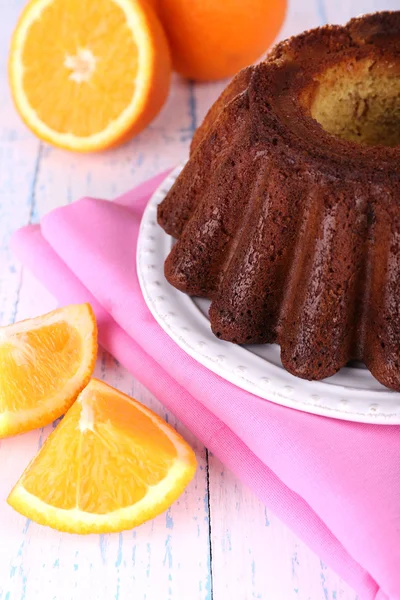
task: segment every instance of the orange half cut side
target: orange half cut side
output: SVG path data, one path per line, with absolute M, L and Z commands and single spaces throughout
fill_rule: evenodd
M 133 0 L 31 0 L 23 12 L 13 35 L 9 63 L 10 84 L 15 105 L 25 123 L 42 139 L 62 148 L 78 151 L 94 151 L 117 145 L 142 130 L 157 114 L 167 98 L 170 83 L 171 63 L 169 48 L 164 32 L 150 4 Z

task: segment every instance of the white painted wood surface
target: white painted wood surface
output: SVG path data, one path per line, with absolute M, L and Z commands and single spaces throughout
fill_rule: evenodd
M 196 478 L 183 495 L 168 512 L 135 530 L 117 535 L 80 537 L 59 533 L 26 520 L 5 504 L 7 494 L 52 427 L 0 442 L 0 600 L 128 600 L 251 600 L 356 600 L 357 595 L 305 545 L 272 514 L 186 430 L 161 405 L 145 388 L 104 352 L 99 358 L 96 375 L 137 398 L 169 420 L 195 448 L 200 463 Z M 0 325 L 51 310 L 56 301 L 28 272 L 24 271 L 9 250 L 10 235 L 17 228 L 30 222 L 37 222 L 47 211 L 86 195 L 112 198 L 159 171 L 185 159 L 194 128 L 226 83 L 195 85 L 175 77 L 169 99 L 162 112 L 146 131 L 122 148 L 92 156 L 77 156 L 43 145 L 24 127 L 12 107 L 6 77 L 6 65 L 10 34 L 25 0 L 0 0 Z M 287 21 L 280 34 L 282 38 L 328 21 L 340 23 L 355 15 L 376 10 L 399 8 L 399 0 L 292 0 Z

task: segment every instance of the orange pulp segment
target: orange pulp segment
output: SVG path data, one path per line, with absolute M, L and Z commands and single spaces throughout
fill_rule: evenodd
M 166 510 L 180 495 L 195 473 L 196 463 L 194 452 L 178 433 L 156 414 L 135 400 L 100 381 L 93 378 L 62 421 L 50 436 L 18 482 L 8 498 L 9 504 L 22 514 L 39 523 L 63 531 L 75 533 L 105 533 L 130 529 Z
M 6 437 L 47 425 L 66 412 L 90 378 L 95 365 L 97 349 L 97 329 L 95 317 L 89 304 L 68 306 L 51 312 L 45 315 L 0 328 L 0 439 Z

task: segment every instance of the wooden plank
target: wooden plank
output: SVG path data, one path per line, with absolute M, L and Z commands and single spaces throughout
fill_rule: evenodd
M 209 482 L 210 491 L 212 559 L 214 597 L 221 600 L 225 598 L 275 600 L 357 600 L 357 594 L 329 568 L 296 536 L 256 498 L 254 494 L 237 480 L 214 456 L 210 455 Z
M 195 479 L 182 496 L 167 513 L 133 531 L 118 535 L 78 537 L 59 533 L 32 523 L 14 512 L 5 502 L 8 492 L 53 427 L 0 442 L 0 461 L 2 465 L 2 479 L 0 483 L 0 515 L 2 548 L 0 552 L 0 598 L 54 598 L 58 600 L 76 598 L 169 598 L 178 598 L 182 590 L 191 598 L 206 600 L 211 597 L 209 528 L 208 518 L 207 465 L 205 449 L 150 394 L 110 357 L 103 354 L 99 358 L 96 374 L 125 392 L 133 394 L 164 417 L 184 435 L 196 450 L 199 466 Z M 124 147 L 98 155 L 86 156 L 75 155 L 40 144 L 20 123 L 6 94 L 0 119 L 2 130 L 0 189 L 2 194 L 0 232 L 2 242 L 1 257 L 6 257 L 8 262 L 2 260 L 0 304 L 3 324 L 45 312 L 55 307 L 55 299 L 28 273 L 22 271 L 8 249 L 10 233 L 29 221 L 37 222 L 47 211 L 86 195 L 112 198 L 159 171 L 185 158 L 191 121 L 187 85 L 176 77 L 169 101 L 159 116 L 146 131 Z M 14 11 L 4 10 L 9 26 L 15 22 L 21 3 Z M 188 552 L 187 539 L 193 540 L 193 548 Z M 14 206 L 17 196 L 21 197 L 20 205 Z M 2 26 L 8 37 L 9 31 L 3 21 Z M 2 47 L 2 59 L 6 52 Z
M 12 141 L 4 138 L 4 128 L 3 135 L 0 141 L 0 251 L 1 255 L 0 270 L 0 324 L 8 324 L 14 320 L 21 279 L 21 267 L 16 262 L 9 247 L 10 238 L 13 231 L 30 221 L 34 186 L 37 174 L 39 144 L 36 140 L 28 138 L 17 141 Z M 14 129 L 15 135 L 18 136 L 18 130 Z
M 15 112 L 12 106 L 7 77 L 7 63 L 11 32 L 20 11 L 25 3 L 25 0 L 17 0 L 11 3 L 6 0 L 0 0 L 0 160 L 0 318 L 0 325 L 7 324 L 13 321 L 15 314 L 21 279 L 21 268 L 15 261 L 9 248 L 10 234 L 16 229 L 29 221 L 38 166 L 40 142 L 28 131 Z
M 353 0 L 349 2 L 346 0 L 335 0 L 335 2 L 331 2 L 325 1 L 325 5 L 322 0 L 317 0 L 322 5 L 322 14 L 325 15 L 327 22 L 342 24 L 347 22 L 349 19 L 362 14 L 372 13 L 377 11 L 392 10 L 400 10 L 399 0 Z
M 253 598 L 280 600 L 357 600 L 357 594 L 330 569 L 276 517 L 214 457 L 210 456 L 209 465 L 212 559 L 214 599 L 232 598 L 246 600 Z M 280 40 L 325 23 L 328 17 L 322 0 L 306 3 L 290 2 L 288 17 L 276 41 Z M 214 89 L 209 86 L 196 86 L 195 95 L 199 123 L 214 93 Z
M 0 443 L 2 478 L 0 484 L 0 538 L 5 544 L 0 552 L 0 600 L 119 598 L 191 600 L 267 598 L 273 600 L 355 600 L 356 595 L 214 458 L 210 458 L 209 473 L 210 487 L 207 491 L 207 457 L 204 448 L 174 420 L 148 392 L 107 355 L 101 355 L 96 374 L 146 403 L 175 425 L 196 448 L 200 466 L 195 481 L 169 512 L 132 532 L 109 536 L 75 537 L 44 529 L 20 517 L 5 504 L 7 492 L 53 427 Z M 146 131 L 122 148 L 92 156 L 75 155 L 41 145 L 23 126 L 13 110 L 6 85 L 0 86 L 0 324 L 49 310 L 56 302 L 29 273 L 22 272 L 7 248 L 11 231 L 30 220 L 36 221 L 49 210 L 85 195 L 113 198 L 149 176 L 186 158 L 191 135 L 211 103 L 225 86 L 227 81 L 198 85 L 189 84 L 175 76 L 170 98 L 159 116 Z M 398 0 L 362 0 L 330 3 L 317 0 L 302 3 L 292 0 L 288 19 L 279 36 L 279 40 L 327 21 L 344 22 L 354 15 L 380 9 L 398 8 Z M 0 67 L 4 77 L 9 34 L 24 1 L 0 0 Z M 209 507 L 211 511 L 213 571 L 212 581 L 209 542 Z
M 2 478 L 0 486 L 0 507 L 1 541 L 5 542 L 0 549 L 0 598 L 9 598 L 36 598 L 64 600 L 91 598 L 179 598 L 180 590 L 199 600 L 209 600 L 211 586 L 206 453 L 204 447 L 138 382 L 109 355 L 102 351 L 97 364 L 95 375 L 143 402 L 171 423 L 195 449 L 199 465 L 196 477 L 181 497 L 167 512 L 133 531 L 110 535 L 81 537 L 64 534 L 39 526 L 20 516 L 5 504 L 7 494 L 29 461 L 52 430 L 53 426 L 18 437 L 0 442 L 0 460 L 2 464 Z M 55 308 L 55 300 L 31 274 L 25 272 L 16 316 L 17 320 Z M 187 539 L 192 541 L 191 552 L 187 551 Z M 60 582 L 69 582 L 61 587 Z
M 2 496 L 0 503 L 1 540 L 6 543 L 0 549 L 0 589 L 3 585 L 4 598 L 36 598 L 64 600 L 94 598 L 163 598 L 188 598 L 206 600 L 210 598 L 210 578 L 206 463 L 204 447 L 163 408 L 161 404 L 106 353 L 101 353 L 95 375 L 140 400 L 170 422 L 195 449 L 199 465 L 195 479 L 176 503 L 164 514 L 132 531 L 102 536 L 95 535 L 82 537 L 60 533 L 28 521 L 4 504 L 5 491 L 11 486 L 53 427 L 49 426 L 43 431 L 30 433 L 2 443 L 2 477 L 6 483 L 1 486 Z

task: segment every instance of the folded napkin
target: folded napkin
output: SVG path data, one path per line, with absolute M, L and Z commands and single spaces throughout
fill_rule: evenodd
M 21 260 L 63 304 L 90 301 L 98 319 L 100 343 L 126 367 L 277 515 L 357 591 L 361 600 L 400 600 L 400 427 L 352 423 L 308 414 L 271 403 L 239 389 L 199 364 L 176 345 L 154 320 L 143 299 L 136 274 L 136 245 L 141 217 L 149 197 L 165 176 L 165 172 L 113 202 L 90 198 L 85 198 L 45 215 L 40 226 L 29 226 L 15 233 L 12 243 L 14 250 Z

